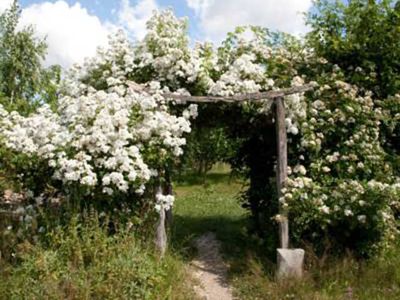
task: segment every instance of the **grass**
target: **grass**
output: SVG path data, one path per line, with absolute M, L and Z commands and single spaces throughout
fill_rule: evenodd
M 238 237 L 237 233 L 244 229 L 246 217 L 246 211 L 241 208 L 237 201 L 237 197 L 241 187 L 241 183 L 231 179 L 225 175 L 215 173 L 209 175 L 205 184 L 188 184 L 186 183 L 178 185 L 175 191 L 177 196 L 177 203 L 174 209 L 174 237 L 178 241 L 183 241 L 189 239 L 193 236 L 197 236 L 209 231 L 215 231 L 219 239 L 229 239 Z M 229 243 L 234 243 L 234 241 L 229 241 Z
M 55 229 L 48 238 L 45 244 L 41 243 L 34 245 L 27 243 L 19 245 L 17 253 L 18 264 L 7 264 L 3 262 L 0 266 L 0 299 L 123 299 L 136 299 L 140 300 L 149 299 L 195 299 L 188 279 L 186 268 L 180 256 L 169 253 L 160 261 L 152 246 L 140 241 L 134 237 L 132 233 L 120 233 L 110 236 L 106 230 L 94 222 L 90 224 L 80 224 L 72 223 L 66 228 Z
M 208 175 L 204 182 L 190 176 L 188 181 L 176 185 L 177 201 L 174 210 L 174 224 L 172 233 L 173 250 L 189 260 L 195 255 L 192 245 L 193 238 L 209 231 L 215 232 L 222 245 L 223 256 L 229 267 L 229 280 L 234 289 L 235 296 L 239 299 L 311 299 L 319 300 L 356 299 L 400 299 L 400 249 L 393 249 L 372 260 L 361 262 L 349 257 L 339 259 L 329 258 L 325 261 L 313 256 L 311 251 L 307 251 L 304 279 L 278 282 L 274 276 L 276 266 L 274 260 L 266 255 L 266 245 L 256 237 L 248 235 L 246 229 L 249 214 L 239 205 L 238 198 L 242 185 L 240 181 L 234 180 L 223 170 L 214 171 Z

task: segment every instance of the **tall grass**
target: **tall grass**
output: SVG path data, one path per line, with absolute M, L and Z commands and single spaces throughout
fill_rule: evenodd
M 184 265 L 179 257 L 169 252 L 162 261 L 155 253 L 152 246 L 139 241 L 132 233 L 119 233 L 112 235 L 108 234 L 107 228 L 102 228 L 95 221 L 84 224 L 73 222 L 66 228 L 57 228 L 50 233 L 45 241 L 34 245 L 27 243 L 19 245 L 15 264 L 2 264 L 0 274 L 0 299 L 194 299 L 189 286 Z

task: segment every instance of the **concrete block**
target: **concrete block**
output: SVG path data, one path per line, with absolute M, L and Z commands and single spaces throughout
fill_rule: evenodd
M 302 278 L 304 258 L 305 251 L 302 249 L 285 249 L 279 248 L 281 249 L 277 249 L 277 264 L 278 262 L 277 278 L 280 279 L 291 277 L 298 278 Z

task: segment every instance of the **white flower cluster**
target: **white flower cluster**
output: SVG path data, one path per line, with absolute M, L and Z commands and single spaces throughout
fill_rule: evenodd
M 162 12 L 155 12 L 147 23 L 147 34 L 144 39 L 135 50 L 135 58 L 138 62 L 138 68 L 142 70 L 148 68 L 154 71 L 155 76 L 154 80 L 166 83 L 179 88 L 180 81 L 191 83 L 197 79 L 200 67 L 200 61 L 193 51 L 189 50 L 188 45 L 187 26 L 187 19 L 177 19 L 171 10 L 167 10 Z
M 175 199 L 176 198 L 172 195 L 163 195 L 162 193 L 158 193 L 156 196 L 156 203 L 155 208 L 157 211 L 161 211 L 162 209 L 169 210 L 173 206 Z
M 59 98 L 57 111 L 53 113 L 47 105 L 42 107 L 34 114 L 25 118 L 14 112 L 8 113 L 0 107 L 1 121 L 0 134 L 7 147 L 15 151 L 29 155 L 36 155 L 41 159 L 47 160 L 50 167 L 54 169 L 54 177 L 66 183 L 78 183 L 86 187 L 99 188 L 106 194 L 113 194 L 116 190 L 125 193 L 132 189 L 139 193 L 143 193 L 146 183 L 157 174 L 156 170 L 169 155 L 181 155 L 185 139 L 183 135 L 191 131 L 189 119 L 197 114 L 197 107 L 193 105 L 183 112 L 183 116 L 176 116 L 169 113 L 168 103 L 160 94 L 160 89 L 153 89 L 154 94 L 140 93 L 129 88 L 129 75 L 135 67 L 133 49 L 122 33 L 118 33 L 110 42 L 110 46 L 107 50 L 99 49 L 97 56 L 86 61 L 83 66 L 74 66 L 70 71 L 64 83 L 65 96 Z M 152 87 L 159 85 L 153 83 Z
M 16 151 L 28 154 L 36 154 L 40 157 L 48 159 L 52 159 L 55 155 L 55 149 L 66 145 L 70 140 L 70 135 L 66 132 L 64 127 L 60 124 L 60 120 L 59 116 L 53 113 L 47 105 L 42 106 L 37 113 L 27 117 L 23 117 L 14 111 L 8 114 L 0 104 L 0 135 L 5 137 L 4 142 L 5 146 L 13 149 Z
M 273 88 L 275 83 L 272 79 L 267 77 L 265 62 L 271 57 L 272 49 L 268 47 L 260 36 L 249 30 L 236 36 L 236 42 L 234 46 L 223 50 L 218 60 L 211 61 L 215 64 L 213 68 L 218 71 L 222 71 L 220 76 L 216 82 L 209 81 L 208 93 L 215 95 L 228 96 L 240 93 L 251 93 L 263 90 L 268 90 Z
M 256 57 L 253 53 L 249 54 L 245 53 L 238 57 L 228 69 L 220 78 L 216 83 L 212 85 L 209 91 L 210 94 L 224 96 L 228 96 L 240 93 L 248 93 L 260 91 L 262 87 L 261 83 L 265 80 L 265 70 L 260 64 L 256 63 Z M 273 86 L 273 80 L 269 83 Z
M 2 119 L 1 134 L 5 141 L 6 146 L 16 151 L 30 155 L 34 154 L 49 161 L 49 165 L 55 169 L 55 177 L 66 182 L 78 182 L 86 186 L 96 186 L 100 180 L 105 192 L 111 194 L 114 188 L 126 193 L 130 185 L 139 186 L 147 182 L 155 172 L 151 172 L 150 167 L 145 163 L 144 152 L 155 151 L 160 154 L 170 152 L 177 156 L 182 153 L 181 146 L 185 144 L 185 140 L 182 135 L 190 131 L 190 123 L 188 119 L 197 112 L 192 108 L 185 112 L 185 117 L 177 117 L 169 114 L 164 106 L 157 105 L 161 98 L 156 96 L 151 96 L 126 90 L 126 95 L 122 96 L 114 92 L 99 91 L 78 97 L 67 96 L 60 99 L 58 113 L 53 113 L 46 107 L 39 110 L 36 114 L 25 118 L 14 112 L 7 115 Z
M 294 94 L 286 96 L 284 101 L 287 111 L 285 120 L 287 131 L 292 134 L 296 136 L 299 132 L 299 128 L 300 126 L 299 121 L 305 119 L 307 112 L 307 104 L 305 100 L 304 96 L 301 92 L 301 94 Z M 291 86 L 300 86 L 304 84 L 304 80 L 301 77 L 297 76 L 292 79 Z

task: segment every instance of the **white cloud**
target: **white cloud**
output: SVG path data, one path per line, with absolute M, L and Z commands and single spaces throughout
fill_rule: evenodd
M 78 1 L 74 5 L 70 5 L 64 0 L 57 0 L 55 3 L 50 1 L 29 5 L 23 9 L 20 22 L 21 26 L 34 25 L 35 29 L 39 36 L 46 36 L 46 40 L 48 45 L 48 53 L 45 63 L 46 65 L 59 64 L 66 68 L 75 63 L 79 63 L 83 61 L 85 57 L 93 56 L 98 46 L 106 46 L 108 34 L 114 30 L 117 26 L 110 23 L 102 23 L 98 17 L 89 13 Z M 138 0 L 133 4 L 128 0 L 120 0 L 120 6 L 118 10 L 114 9 L 111 13 L 117 15 L 117 21 L 118 25 L 123 27 L 136 39 L 142 39 L 146 32 L 146 22 L 151 16 L 154 10 L 158 10 L 159 7 L 155 0 Z M 9 7 L 14 0 L 0 0 L 0 12 Z M 95 4 L 100 2 L 96 0 Z
M 13 2 L 13 0 L 0 0 L 0 13 L 1 13 L 6 9 L 10 8 L 10 7 Z
M 97 46 L 103 46 L 107 44 L 107 36 L 110 31 L 111 25 L 102 23 L 97 16 L 91 15 L 78 2 L 70 7 L 64 0 L 60 0 L 54 3 L 46 2 L 37 4 L 33 4 L 23 9 L 21 17 L 21 25 L 34 24 L 37 33 L 41 36 L 47 36 L 48 52 L 45 65 L 58 64 L 67 67 L 76 62 L 82 62 L 85 57 L 94 56 Z
M 212 4 L 213 4 L 213 0 L 186 0 L 188 7 L 192 8 L 196 13 L 198 16 L 203 17 L 204 17 L 207 12 L 207 11 Z
M 57 63 L 67 67 L 76 62 L 82 62 L 84 57 L 91 56 L 95 53 L 97 46 L 107 44 L 107 35 L 115 25 L 107 23 L 102 23 L 98 17 L 91 14 L 77 2 L 73 5 L 69 5 L 65 0 L 57 0 L 57 2 L 44 2 L 31 5 L 23 9 L 21 20 L 22 25 L 34 24 L 38 33 L 43 36 L 47 36 L 48 50 L 46 65 Z M 304 23 L 302 12 L 308 11 L 312 4 L 312 0 L 231 0 L 227 1 L 217 0 L 186 0 L 188 6 L 195 12 L 201 34 L 205 38 L 217 41 L 221 40 L 226 34 L 237 26 L 250 24 L 263 26 L 296 34 L 304 33 L 307 29 Z M 128 30 L 134 39 L 142 39 L 146 32 L 146 23 L 154 11 L 161 9 L 156 0 L 119 0 L 120 6 L 115 12 L 118 24 Z M 0 0 L 0 12 L 9 7 L 13 0 Z
M 120 8 L 118 12 L 118 18 L 119 24 L 126 28 L 132 36 L 136 39 L 140 40 L 145 36 L 146 32 L 146 23 L 148 19 L 152 16 L 153 11 L 158 10 L 159 6 L 155 0 L 139 0 L 136 5 L 132 5 L 129 0 L 121 0 Z
M 308 11 L 312 5 L 312 0 L 232 0 L 228 1 L 214 0 L 186 0 L 188 6 L 193 9 L 199 21 L 199 27 L 206 38 L 219 41 L 223 38 L 228 31 L 232 31 L 236 26 L 243 25 L 257 25 L 267 27 L 273 30 L 279 30 L 298 35 L 307 31 L 307 28 L 304 22 L 304 18 L 303 13 Z

